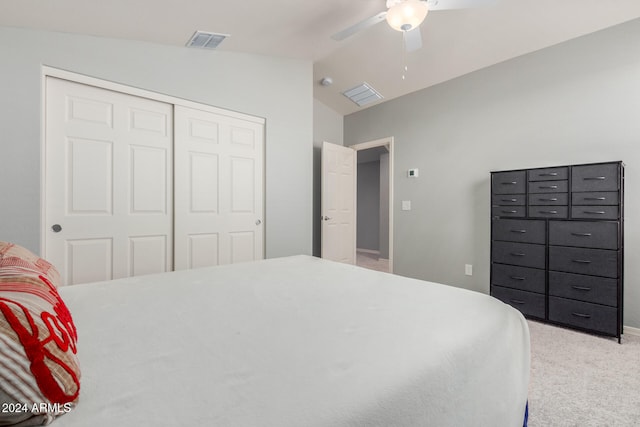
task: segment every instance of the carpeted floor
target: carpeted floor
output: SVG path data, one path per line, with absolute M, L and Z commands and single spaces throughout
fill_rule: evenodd
M 389 272 L 389 260 L 380 258 L 377 254 L 370 253 L 357 250 L 357 255 L 356 264 L 361 267 L 374 270 L 385 272 Z
M 640 337 L 627 334 L 623 335 L 622 344 L 618 344 L 617 339 L 605 338 L 556 327 L 529 320 L 531 339 L 532 366 L 529 393 L 529 427 L 578 426 L 582 427 L 597 426 L 627 427 L 640 426 Z

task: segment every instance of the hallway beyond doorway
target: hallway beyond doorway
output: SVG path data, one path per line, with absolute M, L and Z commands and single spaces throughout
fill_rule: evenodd
M 365 251 L 358 249 L 357 251 L 356 264 L 361 267 L 373 270 L 385 272 L 390 272 L 388 259 L 379 258 L 379 254 L 374 252 L 369 251 Z

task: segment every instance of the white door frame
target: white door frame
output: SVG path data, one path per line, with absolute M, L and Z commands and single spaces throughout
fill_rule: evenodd
M 80 74 L 44 65 L 41 68 L 41 115 L 40 138 L 40 162 L 41 166 L 40 189 L 40 254 L 44 256 L 47 228 L 45 211 L 46 207 L 44 165 L 46 164 L 45 153 L 46 136 L 45 132 L 46 106 L 46 77 L 54 77 L 126 94 L 186 107 L 197 109 L 266 125 L 266 119 L 264 118 L 236 112 L 159 93 Z M 266 228 L 263 221 L 263 254 L 266 254 Z M 263 162 L 263 186 L 262 190 L 266 194 L 264 186 L 266 182 L 266 169 Z M 266 197 L 263 197 L 262 208 L 266 218 Z M 267 158 L 265 154 L 263 161 Z M 264 145 L 266 149 L 266 139 Z
M 387 147 L 389 152 L 389 272 L 393 273 L 394 270 L 393 265 L 393 250 L 394 246 L 393 241 L 393 226 L 394 222 L 393 218 L 394 196 L 394 183 L 393 179 L 394 173 L 394 137 L 387 137 L 380 139 L 361 143 L 349 146 L 357 152 L 363 150 L 379 147 Z M 357 185 L 356 187 L 356 195 L 357 193 Z

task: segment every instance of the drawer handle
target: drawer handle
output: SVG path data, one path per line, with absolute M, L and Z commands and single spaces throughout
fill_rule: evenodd
M 515 214 L 519 211 L 515 210 L 503 210 L 500 212 L 507 214 L 512 213 L 510 214 Z
M 524 253 L 519 253 L 513 252 L 511 253 L 510 254 L 510 255 L 519 257 L 523 257 L 527 255 Z
M 591 289 L 591 287 L 586 287 L 574 285 L 571 286 L 571 287 L 576 290 L 583 291 L 590 291 Z
M 583 211 L 583 213 L 588 214 L 598 215 L 602 215 L 606 213 L 605 211 Z
M 549 211 L 539 211 L 539 213 L 544 214 L 555 214 L 559 213 L 555 210 L 551 210 Z
M 592 233 L 582 233 L 572 232 L 571 234 L 575 236 L 582 237 L 588 237 L 592 236 Z
M 582 313 L 573 312 L 572 315 L 576 316 L 577 317 L 588 319 L 592 316 L 591 315 Z
M 509 182 L 502 182 L 501 185 L 516 185 L 517 183 L 517 181 L 513 181 Z
M 520 281 L 524 281 L 525 279 L 525 277 L 514 276 L 510 276 L 511 279 Z
M 593 201 L 605 201 L 606 199 L 606 197 L 585 197 L 584 200 Z
M 513 198 L 511 199 L 501 199 L 502 202 L 517 202 L 517 199 Z
M 541 198 L 538 200 L 542 201 L 546 201 L 551 202 L 558 201 L 558 199 L 556 198 Z
M 585 180 L 604 180 L 607 178 L 603 176 L 599 176 L 597 177 L 588 177 L 582 178 Z
M 510 299 L 510 303 L 511 302 L 515 304 L 521 305 L 525 304 L 525 301 L 521 300 L 514 299 Z
M 538 188 L 543 189 L 556 189 L 559 187 L 556 185 L 551 185 L 549 186 L 541 186 Z
M 575 259 L 571 261 L 573 262 L 583 264 L 589 264 L 592 262 L 589 260 L 585 260 Z
M 513 233 L 517 233 L 522 234 L 526 233 L 526 230 L 524 229 L 511 229 L 513 230 L 509 230 Z
M 554 176 L 552 177 L 558 176 L 558 173 L 552 172 L 550 173 L 542 173 L 538 175 L 541 176 Z

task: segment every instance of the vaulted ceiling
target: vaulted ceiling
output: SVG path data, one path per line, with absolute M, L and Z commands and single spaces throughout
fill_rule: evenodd
M 314 64 L 314 97 L 341 114 L 349 114 L 361 108 L 343 96 L 342 92 L 362 82 L 370 83 L 384 98 L 382 102 L 524 54 L 640 17 L 640 0 L 496 0 L 494 5 L 468 9 L 431 11 L 422 25 L 423 47 L 415 52 L 404 53 L 401 35 L 383 22 L 339 42 L 330 36 L 385 9 L 385 0 L 246 0 L 242 1 L 196 0 L 111 0 L 102 2 L 82 0 L 2 0 L 0 4 L 0 25 L 66 32 L 184 46 L 196 29 L 232 35 L 217 49 L 309 60 Z M 324 77 L 332 77 L 333 85 L 321 86 L 318 82 Z

